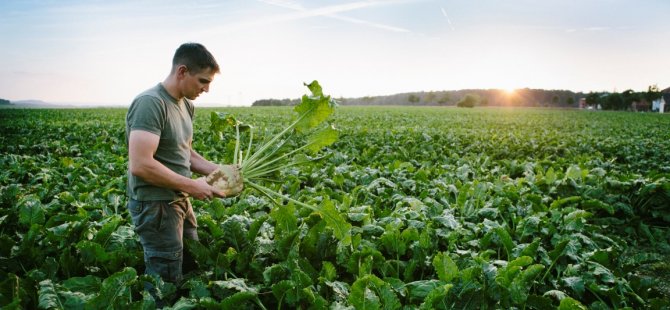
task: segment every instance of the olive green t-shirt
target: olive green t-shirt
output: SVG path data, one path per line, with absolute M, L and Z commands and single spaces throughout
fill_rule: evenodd
M 126 115 L 126 144 L 131 131 L 140 130 L 152 133 L 160 137 L 158 146 L 154 155 L 155 159 L 176 173 L 191 178 L 190 164 L 191 144 L 193 132 L 192 121 L 194 110 L 193 104 L 188 99 L 182 99 L 178 101 L 170 95 L 160 83 L 138 95 L 133 101 Z M 158 200 L 175 200 L 179 193 L 171 189 L 155 186 L 132 174 L 128 168 L 128 185 L 127 189 L 129 197 L 139 201 Z

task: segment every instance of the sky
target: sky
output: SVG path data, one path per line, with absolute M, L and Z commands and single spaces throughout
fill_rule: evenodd
M 196 105 L 221 106 L 248 106 L 258 99 L 298 98 L 308 91 L 304 84 L 318 79 L 326 95 L 348 98 L 420 91 L 533 88 L 581 91 L 645 91 L 651 84 L 663 89 L 670 85 L 670 0 L 390 0 L 386 1 L 274 0 L 101 0 L 0 0 L 0 98 L 12 100 L 40 100 L 53 103 L 82 104 L 129 105 L 135 95 L 163 81 L 168 74 L 175 49 L 184 42 L 200 42 L 212 52 L 222 69 L 211 84 L 209 92 L 197 98 Z

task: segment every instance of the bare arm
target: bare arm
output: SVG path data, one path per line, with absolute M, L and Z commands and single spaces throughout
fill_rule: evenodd
M 203 175 L 208 175 L 212 172 L 218 168 L 219 166 L 207 160 L 198 153 L 195 150 L 191 149 L 191 168 L 190 166 L 191 171 Z
M 200 178 L 195 180 L 185 177 L 174 172 L 156 160 L 152 157 L 157 149 L 160 138 L 159 136 L 149 132 L 140 130 L 132 130 L 129 136 L 129 167 L 132 174 L 141 178 L 147 182 L 154 185 L 184 192 L 197 199 L 207 199 L 215 196 L 224 197 L 224 193 L 206 183 L 205 178 Z

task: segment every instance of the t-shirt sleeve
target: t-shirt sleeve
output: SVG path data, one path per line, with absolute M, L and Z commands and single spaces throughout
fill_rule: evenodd
M 137 130 L 141 130 L 153 133 L 160 136 L 165 122 L 166 112 L 163 104 L 159 99 L 151 96 L 141 96 L 134 100 L 129 109 L 128 118 L 127 120 L 130 131 Z

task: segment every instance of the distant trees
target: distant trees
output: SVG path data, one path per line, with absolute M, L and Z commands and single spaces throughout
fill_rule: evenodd
M 625 110 L 623 96 L 619 93 L 612 93 L 602 98 L 601 103 L 602 108 L 605 110 Z
M 434 102 L 437 96 L 436 95 L 434 92 L 429 92 L 424 96 L 423 101 L 427 103 L 431 103 Z
M 474 94 L 467 94 L 465 97 L 460 100 L 457 104 L 458 107 L 466 107 L 471 108 L 475 106 L 479 103 L 480 99 L 478 95 Z
M 619 110 L 646 111 L 650 110 L 652 102 L 663 95 L 656 85 L 648 86 L 647 92 L 636 92 L 631 89 L 626 90 L 620 93 L 614 92 L 591 92 L 585 97 L 587 106 L 599 107 L 605 110 Z
M 589 106 L 594 107 L 594 108 L 598 106 L 600 99 L 600 95 L 599 93 L 591 92 L 585 97 L 586 105 Z
M 300 101 L 297 99 L 262 99 L 261 100 L 257 100 L 251 104 L 253 105 L 251 106 L 292 106 L 298 104 Z
M 450 97 L 449 93 L 444 93 L 440 98 L 437 103 L 441 105 L 448 103 L 450 101 Z
M 339 102 L 343 105 L 396 105 L 429 106 L 437 105 L 444 106 L 472 107 L 479 106 L 503 106 L 576 107 L 576 103 L 584 98 L 587 106 L 611 110 L 649 110 L 652 101 L 661 97 L 662 93 L 656 85 L 652 85 L 645 91 L 639 93 L 629 89 L 621 93 L 611 92 L 593 92 L 587 93 L 564 90 L 550 90 L 525 88 L 516 90 L 513 94 L 497 89 L 470 89 L 447 91 L 414 92 L 380 96 L 369 96 L 354 98 L 340 98 Z M 298 104 L 300 99 L 264 99 L 254 102 L 251 106 L 289 106 Z
M 642 97 L 649 102 L 653 102 L 653 101 L 658 99 L 661 98 L 662 94 L 657 85 L 652 85 L 648 87 L 648 91 L 646 93 L 642 94 Z
M 3 99 L 0 98 L 0 105 L 8 105 L 12 103 L 9 100 Z

